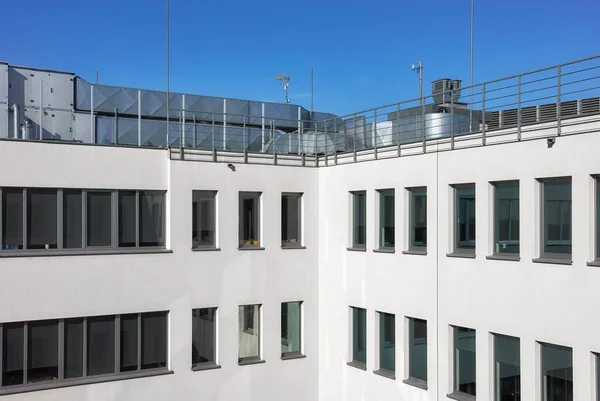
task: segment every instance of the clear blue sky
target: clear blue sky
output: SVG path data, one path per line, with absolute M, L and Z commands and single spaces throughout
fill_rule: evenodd
M 290 91 L 291 103 L 310 106 L 310 67 L 315 68 L 315 110 L 343 114 L 418 96 L 418 79 L 409 67 L 420 57 L 424 64 L 424 94 L 430 94 L 430 81 L 440 77 L 458 78 L 467 83 L 469 78 L 469 32 L 470 0 L 388 1 L 323 0 L 317 1 L 280 1 L 170 0 L 171 91 L 270 101 L 283 101 L 284 94 L 277 82 L 266 79 L 283 71 L 292 76 Z M 165 0 L 30 0 L 26 2 L 2 0 L 4 38 L 0 43 L 0 59 L 12 64 L 71 71 L 91 81 L 99 69 L 100 83 L 163 90 L 165 86 Z M 600 0 L 475 0 L 474 83 L 498 78 L 600 53 Z

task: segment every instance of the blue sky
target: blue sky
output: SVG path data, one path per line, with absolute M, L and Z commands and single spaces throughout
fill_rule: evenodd
M 282 1 L 170 0 L 170 82 L 172 91 L 268 101 L 283 101 L 284 93 L 278 82 L 266 79 L 283 71 L 292 76 L 290 91 L 291 103 L 310 106 L 310 67 L 315 69 L 315 110 L 344 114 L 418 96 L 418 78 L 409 68 L 420 57 L 424 64 L 424 94 L 430 93 L 430 82 L 441 76 L 469 80 L 469 32 L 470 0 L 389 1 Z M 4 40 L 0 41 L 0 60 L 14 64 L 71 71 L 92 81 L 98 68 L 101 83 L 161 90 L 165 89 L 165 0 L 31 0 L 26 3 L 4 0 L 2 4 Z M 600 0 L 499 0 L 475 0 L 474 83 L 480 82 L 589 56 L 600 54 Z

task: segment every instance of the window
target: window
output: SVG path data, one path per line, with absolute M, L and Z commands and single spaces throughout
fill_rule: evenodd
M 216 191 L 192 191 L 192 211 L 193 215 L 192 228 L 192 248 L 216 248 Z
M 379 197 L 379 248 L 389 248 L 393 249 L 395 246 L 395 206 L 394 201 L 395 197 L 394 195 L 395 191 L 392 189 L 378 191 Z
M 298 247 L 302 245 L 301 238 L 301 210 L 302 194 L 282 194 L 281 215 L 281 247 Z
M 136 191 L 119 191 L 118 196 L 119 208 L 119 247 L 135 247 L 137 244 L 136 231 L 137 221 L 136 223 L 137 215 L 137 195 Z
M 87 217 L 86 221 L 87 227 L 87 246 L 94 247 L 111 247 L 112 221 L 112 193 L 107 191 L 103 192 L 87 191 Z
M 114 316 L 104 316 L 102 317 L 87 318 L 87 374 L 90 376 L 115 373 L 115 331 Z
M 58 320 L 52 320 L 50 321 L 40 321 L 28 323 L 28 332 L 27 339 L 28 343 L 27 350 L 27 383 L 35 383 L 39 382 L 57 380 L 59 376 L 58 373 Z
M 417 251 L 420 250 L 425 250 L 427 246 L 427 189 L 424 187 L 418 188 L 409 189 L 410 199 L 410 214 L 409 218 L 410 224 L 410 235 L 409 250 Z
M 20 188 L 2 188 L 2 250 L 12 250 L 23 249 L 23 212 L 24 208 L 23 201 L 23 190 Z
M 542 401 L 573 401 L 573 379 L 572 348 L 543 343 L 541 344 L 542 356 Z
M 261 193 L 257 192 L 240 192 L 239 197 L 239 248 L 250 247 L 260 247 L 260 203 Z
M 541 180 L 542 198 L 542 243 L 541 258 L 560 258 L 569 259 L 571 256 L 571 178 Z
M 412 382 L 416 381 L 426 385 L 427 379 L 427 322 L 421 319 L 409 318 L 409 351 L 408 355 L 409 359 L 409 366 L 408 379 Z
M 495 383 L 495 401 L 521 401 L 521 388 L 520 384 L 521 380 L 520 369 L 520 341 L 518 338 L 500 335 L 495 334 L 494 337 L 494 361 Z
M 352 331 L 351 335 L 352 341 L 352 365 L 365 369 L 366 369 L 366 355 L 367 351 L 366 346 L 366 309 L 354 307 L 351 307 L 352 315 Z
M 82 248 L 82 190 L 70 190 L 64 189 L 63 194 L 63 247 L 68 249 L 71 248 Z
M 217 329 L 216 324 L 217 308 L 192 309 L 192 367 L 195 368 L 209 365 L 214 367 L 217 363 L 216 357 L 217 339 Z
M 120 372 L 134 371 L 137 370 L 138 362 L 138 346 L 139 322 L 137 314 L 121 315 L 120 326 Z
M 84 336 L 84 318 L 77 318 L 75 319 L 64 319 L 64 376 L 66 379 L 70 378 L 83 377 L 84 357 L 84 344 L 83 340 Z
M 366 248 L 366 191 L 360 191 L 358 192 L 352 192 L 353 223 L 352 230 L 352 248 L 362 249 Z
M 384 372 L 395 373 L 395 315 L 387 313 L 380 312 L 378 313 L 379 323 L 379 369 Z
M 520 249 L 519 234 L 520 211 L 519 192 L 519 181 L 513 181 L 511 182 L 501 182 L 493 183 L 494 195 L 494 254 L 519 254 Z
M 475 184 L 467 184 L 454 186 L 455 200 L 455 214 L 454 253 L 461 253 L 475 254 L 475 238 L 476 219 L 475 196 Z
M 139 191 L 139 247 L 165 247 L 164 230 L 165 212 L 164 193 L 160 191 Z
M 155 312 L 141 314 L 141 326 L 142 330 L 141 337 L 141 369 L 148 369 L 165 368 L 167 365 L 167 332 L 168 328 L 167 319 L 167 314 L 163 312 Z
M 476 396 L 476 331 L 472 329 L 460 327 L 453 327 L 454 338 L 454 342 L 453 346 L 454 350 L 453 356 L 454 392 L 463 393 Z
M 239 346 L 238 363 L 244 363 L 261 361 L 260 354 L 260 305 L 244 305 L 239 307 L 239 312 L 238 316 L 239 324 Z
M 24 327 L 23 323 L 12 323 L 3 325 L 2 334 L 2 377 L 1 386 L 11 386 L 24 384 L 25 375 L 24 374 Z
M 57 235 L 58 231 L 57 212 L 57 190 L 53 189 L 27 189 L 27 249 L 54 249 L 58 247 Z
M 289 302 L 281 304 L 281 351 L 282 357 L 301 356 L 301 344 L 302 302 Z

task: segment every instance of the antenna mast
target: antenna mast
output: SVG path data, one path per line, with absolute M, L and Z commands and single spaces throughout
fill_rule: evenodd
M 289 97 L 288 95 L 289 83 L 291 79 L 291 76 L 287 76 L 284 72 L 282 72 L 276 77 L 270 77 L 269 79 L 273 80 L 277 80 L 280 81 L 280 86 L 281 84 L 284 88 L 285 92 L 285 99 L 286 103 L 290 103 Z

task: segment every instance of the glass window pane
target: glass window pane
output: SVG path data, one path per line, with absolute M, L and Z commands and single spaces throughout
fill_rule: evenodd
M 476 396 L 476 334 L 475 330 L 461 327 L 454 327 L 454 390 L 460 392 Z
M 23 249 L 23 190 L 20 188 L 2 188 L 2 250 L 10 250 Z
M 136 247 L 136 191 L 119 191 L 118 195 L 119 209 L 118 207 L 119 221 L 118 229 L 119 233 L 119 247 Z
M 353 247 L 362 248 L 366 246 L 366 192 L 357 192 L 353 194 Z
M 282 235 L 281 242 L 282 246 L 288 246 L 301 245 L 301 200 L 302 194 L 286 194 L 282 195 L 281 230 Z
M 573 379 L 572 348 L 548 344 L 542 344 L 542 385 L 543 401 L 573 401 Z
M 569 257 L 571 253 L 571 179 L 566 179 L 547 181 L 543 181 L 543 190 L 544 198 L 543 202 L 544 218 L 544 236 L 543 253 L 562 255 L 565 257 Z
M 193 191 L 192 196 L 192 208 L 193 216 L 192 237 L 193 247 L 206 246 L 215 246 L 216 219 L 215 197 L 216 195 L 216 191 Z
M 216 363 L 216 314 L 217 308 L 205 308 L 201 309 L 196 309 L 192 310 L 192 365 L 207 363 Z
M 3 348 L 2 359 L 2 386 L 8 386 L 24 384 L 24 368 L 23 364 L 24 354 L 24 334 L 23 323 L 11 323 L 3 325 L 2 350 Z
M 28 383 L 57 380 L 58 378 L 58 321 L 53 320 L 49 321 L 28 322 L 28 354 L 27 379 Z
M 495 401 L 520 401 L 521 397 L 520 380 L 521 380 L 520 369 L 520 340 L 517 338 L 499 335 L 494 335 L 495 381 Z
M 379 313 L 379 327 L 380 365 L 380 369 L 384 369 L 388 371 L 395 372 L 395 315 L 387 313 Z
M 395 245 L 395 209 L 394 200 L 395 198 L 393 189 L 389 190 L 385 190 L 379 191 L 379 245 L 381 248 L 388 247 L 393 248 Z
M 475 185 L 468 185 L 455 187 L 455 201 L 456 205 L 455 218 L 455 251 L 473 253 L 475 252 L 475 231 L 476 227 L 475 208 Z
M 281 351 L 282 355 L 289 353 L 301 353 L 301 302 L 281 303 Z
M 53 249 L 57 248 L 57 190 L 53 189 L 27 189 L 27 249 Z
M 112 208 L 111 203 L 112 194 L 109 192 L 87 192 L 87 245 L 92 247 L 97 246 L 111 246 L 111 239 L 112 219 L 111 212 Z
M 427 243 L 427 197 L 426 188 L 414 189 L 410 190 L 410 247 L 415 248 L 426 247 Z
M 82 248 L 82 190 L 77 190 L 65 189 L 63 192 L 63 248 Z
M 238 361 L 241 361 L 246 358 L 259 358 L 260 356 L 259 352 L 260 318 L 259 314 L 260 310 L 260 305 L 244 305 L 239 307 L 239 313 L 238 317 L 239 323 L 239 348 Z
M 241 247 L 248 246 L 260 246 L 260 241 L 259 237 L 260 233 L 260 203 L 260 193 L 249 193 L 241 192 L 239 198 L 239 205 L 240 209 L 239 218 L 239 244 Z
M 164 192 L 158 191 L 139 191 L 139 247 L 165 247 L 164 233 L 165 215 L 165 196 Z
M 142 364 L 141 369 L 147 369 L 158 368 L 167 366 L 167 353 L 168 325 L 166 312 L 161 312 L 157 313 L 146 313 L 141 315 L 142 333 L 141 332 L 142 342 L 142 356 L 141 354 Z
M 352 310 L 353 315 L 352 352 L 352 357 L 353 361 L 360 362 L 366 365 L 366 311 L 365 309 L 353 307 Z
M 138 367 L 138 314 L 121 315 L 120 330 L 120 372 L 135 371 Z
M 115 327 L 114 316 L 105 316 L 101 317 L 87 318 L 87 375 L 90 376 L 106 374 L 115 372 Z
M 495 253 L 509 253 L 518 254 L 520 250 L 519 231 L 519 181 L 507 182 L 494 183 L 494 203 Z
M 65 365 L 64 376 L 66 378 L 83 377 L 83 319 L 66 319 L 64 322 L 64 361 Z
M 409 377 L 427 382 L 427 322 L 424 320 L 411 318 L 409 321 L 410 322 L 409 333 Z

